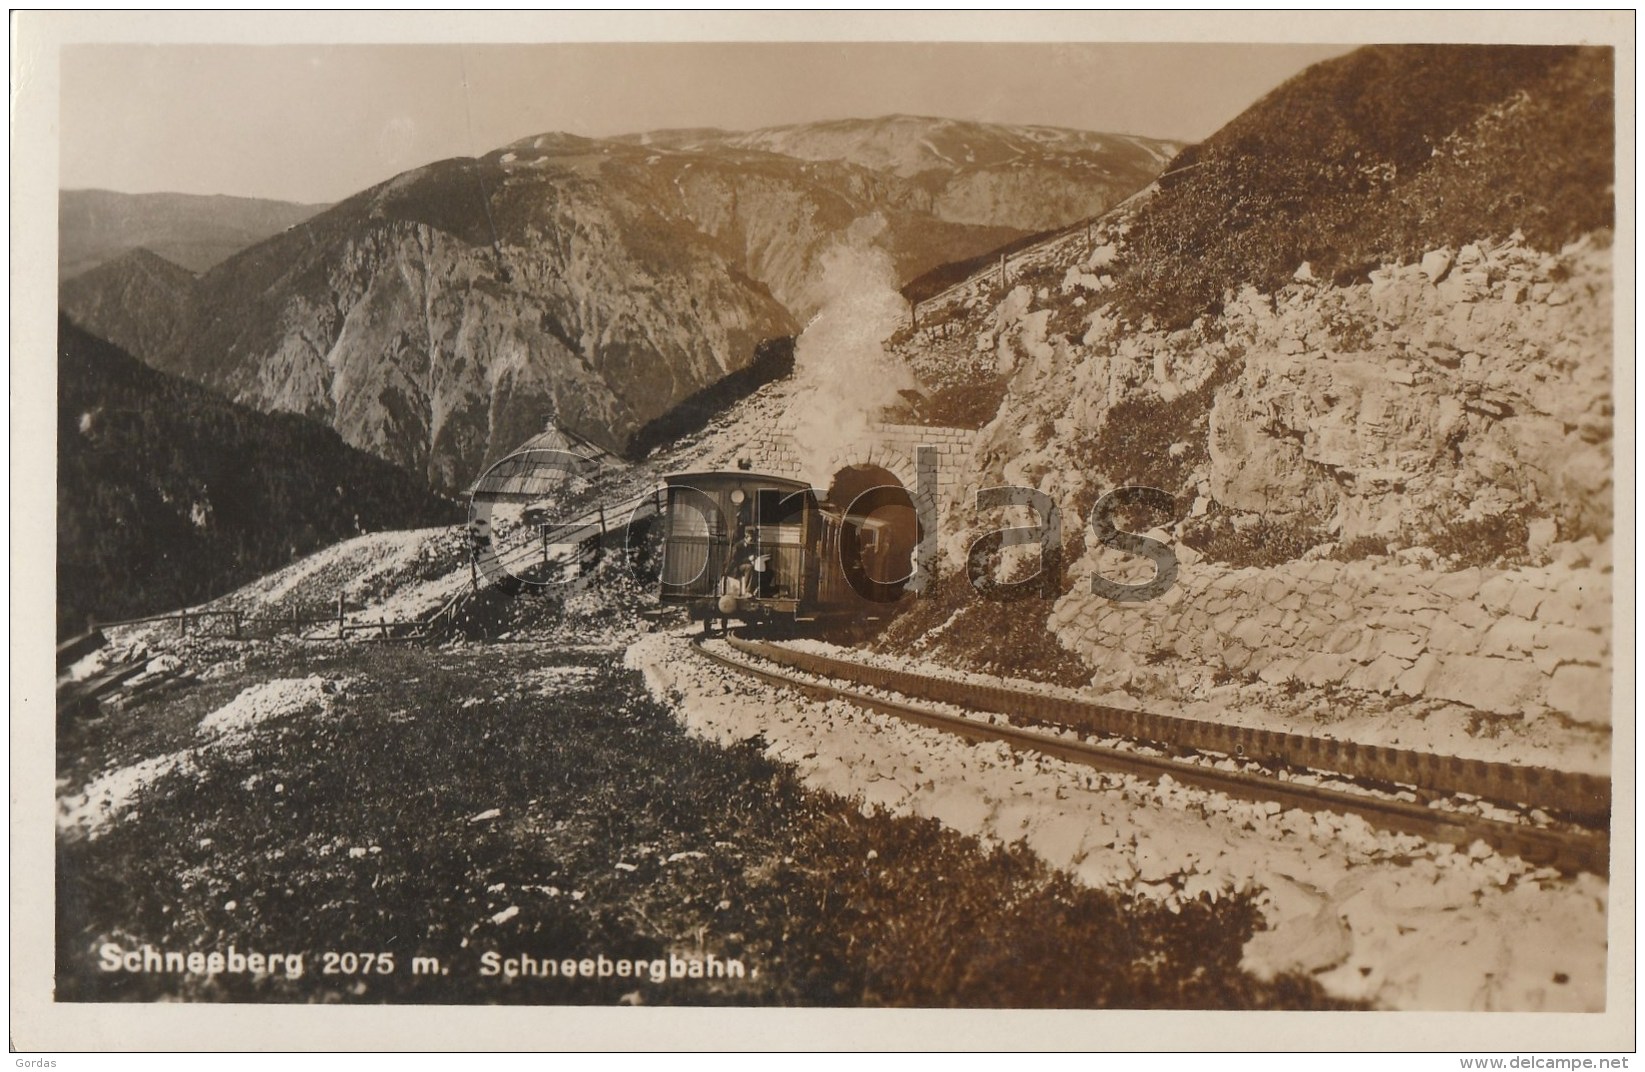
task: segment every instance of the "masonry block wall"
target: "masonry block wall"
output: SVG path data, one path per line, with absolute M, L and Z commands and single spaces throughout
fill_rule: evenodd
M 1085 579 L 1094 564 L 1089 559 L 1070 572 L 1078 575 L 1073 591 L 1059 600 L 1048 623 L 1063 645 L 1081 656 L 1105 686 L 1197 696 L 1218 680 L 1288 682 L 1447 701 L 1498 714 L 1533 717 L 1547 711 L 1590 726 L 1610 724 L 1611 604 L 1608 564 L 1577 561 L 1508 570 L 1470 569 L 1445 574 L 1394 563 L 1298 561 L 1270 569 L 1231 569 L 1203 562 L 1185 563 L 1168 593 L 1155 601 L 1116 603 L 1092 594 Z
M 870 425 L 868 436 L 822 467 L 832 470 L 851 464 L 877 465 L 891 471 L 909 490 L 917 487 L 916 452 L 921 445 L 935 448 L 937 461 L 937 498 L 952 502 L 969 465 L 978 433 L 969 429 L 934 426 L 884 424 L 876 422 Z M 791 433 L 774 423 L 756 431 L 746 447 L 754 471 L 803 479 L 808 468 L 802 461 Z

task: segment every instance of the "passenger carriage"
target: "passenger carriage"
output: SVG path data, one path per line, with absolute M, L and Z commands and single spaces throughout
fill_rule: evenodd
M 749 622 L 804 621 L 835 617 L 884 618 L 900 595 L 914 545 L 911 508 L 856 512 L 822 498 L 805 482 L 744 471 L 677 474 L 666 479 L 661 601 L 684 606 L 707 627 L 714 618 Z

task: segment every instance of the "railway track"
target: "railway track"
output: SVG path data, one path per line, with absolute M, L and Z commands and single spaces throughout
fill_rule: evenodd
M 1500 852 L 1568 873 L 1586 871 L 1608 876 L 1609 780 L 1594 776 L 1485 763 L 1483 767 L 1534 772 L 1523 777 L 1481 767 L 1478 762 L 1403 750 L 1378 748 L 1122 710 L 1083 701 L 1020 693 L 859 664 L 732 636 L 726 639 L 740 658 L 713 651 L 694 640 L 694 649 L 703 657 L 747 675 L 814 696 L 845 699 L 853 704 L 978 742 L 998 742 L 1096 768 L 1156 781 L 1163 777 L 1249 801 L 1273 801 L 1286 808 L 1357 815 L 1374 826 L 1464 848 L 1480 840 Z M 1578 804 L 1559 825 L 1546 827 L 1467 814 L 1368 792 L 1311 785 L 1270 774 L 1235 770 L 1060 736 L 1053 732 L 940 711 L 913 700 L 953 704 L 969 710 L 1152 744 L 1169 750 L 1220 753 L 1231 758 L 1275 762 L 1283 768 L 1299 767 L 1385 791 L 1416 788 L 1432 800 L 1474 791 L 1442 784 L 1444 772 L 1459 773 L 1467 785 L 1536 787 Z M 1295 763 L 1286 756 L 1333 756 L 1345 766 L 1378 772 L 1373 776 L 1319 763 Z M 1546 797 L 1508 801 L 1502 803 L 1546 805 Z M 1596 794 L 1602 795 L 1606 811 L 1600 819 Z M 1415 772 L 1421 780 L 1386 775 Z M 898 693 L 896 700 L 864 688 Z M 1206 744 L 1201 734 L 1208 734 L 1220 744 Z M 843 676 L 858 687 L 837 684 Z

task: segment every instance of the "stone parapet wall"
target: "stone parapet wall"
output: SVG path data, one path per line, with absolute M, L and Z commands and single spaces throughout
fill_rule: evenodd
M 1088 579 L 1097 562 L 1082 559 L 1072 592 L 1058 601 L 1048 623 L 1061 642 L 1096 670 L 1098 683 L 1113 687 L 1154 686 L 1194 697 L 1223 682 L 1258 681 L 1440 700 L 1495 714 L 1535 718 L 1552 711 L 1580 723 L 1607 727 L 1611 719 L 1611 573 L 1597 547 L 1590 556 L 1563 544 L 1567 553 L 1551 565 L 1507 570 L 1468 569 L 1449 573 L 1383 561 L 1297 561 L 1269 569 L 1231 569 L 1203 562 L 1183 563 L 1174 586 L 1156 601 L 1119 603 L 1091 594 Z
M 968 471 L 977 436 L 976 431 L 961 428 L 875 423 L 869 426 L 869 434 L 851 459 L 851 463 L 877 465 L 891 471 L 911 490 L 916 484 L 916 450 L 921 446 L 932 446 L 937 452 L 939 497 L 950 498 Z M 747 443 L 747 455 L 755 471 L 797 478 L 802 477 L 806 467 L 791 432 L 776 425 L 768 425 L 756 430 Z

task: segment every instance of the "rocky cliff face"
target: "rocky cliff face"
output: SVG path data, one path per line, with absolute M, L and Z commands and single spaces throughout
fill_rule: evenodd
M 1309 552 L 1431 548 L 1434 560 L 1484 555 L 1486 548 L 1452 547 L 1458 527 L 1498 525 L 1490 554 L 1533 557 L 1555 539 L 1606 538 L 1611 529 L 1612 317 L 1609 188 L 1550 187 L 1546 177 L 1499 158 L 1504 138 L 1537 158 L 1567 147 L 1572 123 L 1592 124 L 1590 100 L 1610 62 L 1602 50 L 1371 49 L 1319 66 L 1256 106 L 1206 143 L 1191 174 L 1134 200 L 1093 231 L 1049 240 L 929 304 L 921 331 L 902 338 L 927 380 L 1004 386 L 1004 402 L 984 436 L 979 477 L 1026 483 L 1087 506 L 1096 489 L 1124 481 L 1152 484 L 1175 495 L 1211 553 L 1237 556 L 1240 515 L 1259 516 L 1270 540 L 1259 556 L 1277 562 Z M 1219 205 L 1267 243 L 1245 279 L 1233 268 L 1216 280 L 1222 296 L 1182 323 L 1182 305 L 1149 313 L 1139 285 L 1193 255 L 1158 239 L 1172 235 L 1217 247 L 1240 238 L 1194 232 L 1207 204 Z M 1402 242 L 1404 250 L 1349 272 L 1298 256 L 1279 282 L 1270 281 L 1266 255 L 1282 255 L 1286 219 L 1316 225 L 1285 197 L 1301 184 L 1333 190 L 1327 215 L 1347 219 L 1350 194 L 1376 216 L 1371 230 L 1343 232 L 1343 247 Z M 1390 201 L 1388 191 L 1319 159 L 1291 159 L 1283 126 L 1301 114 L 1336 132 L 1327 142 L 1380 177 L 1379 146 L 1407 197 Z M 1386 101 L 1400 101 L 1410 79 L 1465 60 L 1494 75 L 1430 110 L 1457 124 L 1447 130 Z M 1455 206 L 1433 185 L 1467 162 L 1510 183 L 1494 204 Z M 1412 243 L 1409 233 L 1426 218 L 1474 228 L 1456 242 Z M 1270 176 L 1233 152 L 1246 142 L 1272 148 Z M 1412 140 L 1434 146 L 1417 170 L 1401 170 Z M 1347 120 L 1339 115 L 1345 81 L 1357 91 Z M 1535 239 L 1517 224 L 1535 220 Z
M 242 252 L 192 282 L 167 287 L 164 302 L 143 299 L 154 287 L 152 265 L 124 262 L 62 289 L 63 308 L 93 332 L 114 338 L 159 368 L 195 379 L 259 409 L 297 412 L 335 427 L 349 443 L 417 472 L 442 489 L 459 490 L 493 460 L 552 420 L 614 451 L 678 403 L 751 363 L 760 344 L 792 334 L 821 305 L 818 260 L 851 222 L 872 215 L 885 220 L 882 241 L 905 278 L 1020 236 L 1022 231 L 979 210 L 965 223 L 933 216 L 930 193 L 899 175 L 842 161 L 802 159 L 735 145 L 691 149 L 548 135 L 521 141 L 477 160 L 453 160 L 408 172 Z M 1001 216 L 1014 195 L 989 194 Z
M 503 163 L 451 162 L 399 177 L 226 262 L 196 282 L 180 323 L 147 334 L 170 343 L 142 350 L 144 358 L 261 409 L 296 412 L 334 426 L 351 444 L 426 476 L 436 487 L 458 490 L 491 460 L 553 419 L 606 446 L 621 449 L 627 434 L 699 389 L 751 360 L 760 341 L 793 333 L 793 317 L 706 236 L 658 213 L 647 201 L 612 196 L 579 170 L 587 158 L 520 182 Z M 65 302 L 95 330 L 118 335 L 137 309 L 80 302 L 81 291 L 65 291 Z
M 1611 270 L 1608 244 L 1588 239 L 1557 253 L 1536 253 L 1508 238 L 1434 252 L 1421 263 L 1376 269 L 1369 282 L 1343 288 L 1300 280 L 1269 296 L 1247 287 L 1217 317 L 1175 332 L 1125 330 L 1099 310 L 1079 319 L 1077 340 L 1050 331 L 1054 318 L 1090 305 L 1104 289 L 1097 262 L 1111 255 L 1107 246 L 1070 265 L 1056 288 L 1016 287 L 993 311 L 984 353 L 1010 380 L 1004 408 L 983 436 L 998 474 L 1080 502 L 1119 482 L 1150 483 L 1178 495 L 1191 520 L 1225 515 L 1259 515 L 1268 530 L 1288 528 L 1294 535 L 1293 555 L 1344 548 L 1450 546 L 1449 534 L 1459 525 L 1496 523 L 1505 542 L 1493 550 L 1516 558 L 1559 537 L 1607 536 L 1611 527 Z
M 1583 726 L 1609 723 L 1610 543 L 1613 521 L 1612 258 L 1606 188 L 1549 188 L 1545 178 L 1497 155 L 1508 125 L 1521 152 L 1537 158 L 1568 142 L 1571 124 L 1590 123 L 1589 90 L 1606 57 L 1580 52 L 1528 57 L 1507 49 L 1480 59 L 1504 81 L 1472 87 L 1473 107 L 1452 130 L 1432 132 L 1431 171 L 1408 174 L 1405 200 L 1347 182 L 1374 206 L 1375 231 L 1344 231 L 1343 248 L 1417 233 L 1423 220 L 1472 221 L 1458 240 L 1411 244 L 1351 271 L 1298 256 L 1277 283 L 1260 257 L 1246 279 L 1228 269 L 1214 303 L 1149 307 L 1139 283 L 1190 255 L 1158 239 L 1188 233 L 1170 210 L 1199 214 L 1209 197 L 1230 198 L 1245 222 L 1227 241 L 1285 242 L 1293 162 L 1278 160 L 1279 191 L 1212 139 L 1204 169 L 1101 220 L 1095 232 L 1047 241 L 985 274 L 932 303 L 923 328 L 901 339 L 925 376 L 957 390 L 1003 390 L 999 412 L 981 432 L 966 485 L 1028 484 L 1061 507 L 1069 572 L 1047 627 L 1110 684 L 1196 701 L 1223 689 L 1289 690 L 1344 689 L 1415 702 Z M 1164 488 L 1175 509 L 1124 518 L 1121 526 L 1174 546 L 1181 570 L 1168 598 L 1127 604 L 1090 594 L 1092 575 L 1138 584 L 1154 574 L 1149 562 L 1095 545 L 1084 520 L 1100 493 L 1124 483 Z M 1358 114 L 1378 116 L 1381 96 L 1404 92 L 1396 73 L 1461 59 L 1424 51 L 1376 50 L 1334 62 L 1354 72 Z M 1512 184 L 1493 204 L 1456 206 L 1435 182 L 1464 165 Z M 1256 109 L 1284 117 L 1341 104 L 1312 96 L 1319 84 L 1340 89 L 1341 70 L 1303 78 Z M 1381 119 L 1359 130 L 1361 146 L 1404 143 Z M 973 533 L 952 528 L 943 539 L 951 569 L 961 562 Z M 1242 116 L 1241 137 L 1277 147 L 1282 133 Z M 1349 221 L 1346 205 L 1333 200 L 1330 214 Z
M 1544 545 L 1554 536 L 1608 535 L 1611 524 L 1611 250 L 1584 241 L 1556 254 L 1541 254 L 1510 241 L 1431 251 L 1420 263 L 1376 270 L 1369 284 L 1344 288 L 1297 284 L 1271 300 L 1250 290 L 1225 312 L 1222 323 L 1245 350 L 1243 373 L 1217 396 L 1209 415 L 1208 497 L 1232 509 L 1315 522 L 1341 542 L 1373 538 L 1407 546 L 1443 539 L 1450 525 L 1513 514 L 1543 518 Z

